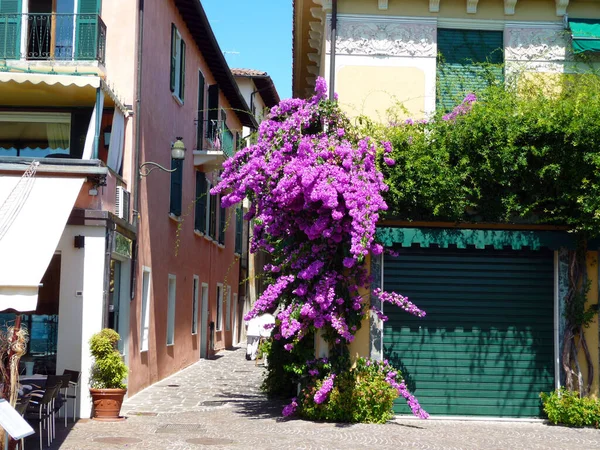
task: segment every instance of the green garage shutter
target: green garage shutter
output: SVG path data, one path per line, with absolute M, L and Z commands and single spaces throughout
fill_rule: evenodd
M 384 356 L 402 370 L 408 384 L 428 413 L 440 415 L 489 416 L 504 417 L 539 417 L 540 411 L 539 392 L 552 390 L 554 385 L 553 354 L 553 253 L 548 251 L 457 250 L 440 249 L 401 249 L 398 257 L 386 256 L 384 262 L 384 290 L 402 293 L 428 313 L 424 319 L 411 316 L 394 306 L 385 304 L 384 312 L 389 318 L 384 327 Z M 411 413 L 403 400 L 394 405 L 395 413 Z
M 492 83 L 503 80 L 503 71 L 500 65 L 503 61 L 503 31 L 466 30 L 456 29 L 437 29 L 438 51 L 437 80 L 437 105 L 445 111 L 451 110 L 458 104 L 470 93 L 477 93 Z

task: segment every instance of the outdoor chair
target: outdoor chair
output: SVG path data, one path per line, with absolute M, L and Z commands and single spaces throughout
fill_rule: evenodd
M 15 409 L 19 415 L 24 416 L 29 405 L 31 398 L 28 394 L 19 398 L 15 406 Z M 17 443 L 17 447 L 15 447 L 19 450 L 24 450 L 25 446 L 24 445 L 24 438 Z
M 67 404 L 66 412 L 68 412 L 68 400 L 73 398 L 73 423 L 76 419 L 77 403 L 77 396 L 80 379 L 81 373 L 78 371 L 73 370 L 65 369 L 63 375 L 69 374 L 71 376 L 71 380 L 68 387 L 73 389 L 73 395 L 67 393 L 65 400 Z
M 57 413 L 64 407 L 64 412 L 63 410 L 64 418 L 64 426 L 67 427 L 68 406 L 68 402 L 69 384 L 71 381 L 71 374 L 64 374 L 60 376 L 57 376 L 57 380 L 60 380 L 61 384 L 60 386 L 61 398 L 56 400 L 61 403 L 55 406 L 55 412 Z
M 51 412 L 52 435 L 52 439 L 56 438 L 55 437 L 56 425 L 56 412 L 60 409 L 60 405 L 57 406 L 58 396 L 62 387 L 63 376 L 53 375 L 47 375 L 46 386 L 56 386 L 56 391 L 55 391 L 52 399 Z
M 50 386 L 48 384 L 44 390 L 37 391 L 33 391 L 26 411 L 25 418 L 28 422 L 38 422 L 39 444 L 40 450 L 43 448 L 43 440 L 42 431 L 45 427 L 47 431 L 47 445 L 50 446 L 53 435 L 52 432 L 52 421 L 51 421 L 53 413 L 52 408 L 53 402 L 59 387 L 58 385 Z

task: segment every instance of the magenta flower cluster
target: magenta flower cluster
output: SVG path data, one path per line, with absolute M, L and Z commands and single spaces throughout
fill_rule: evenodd
M 251 251 L 263 250 L 276 255 L 277 260 L 265 268 L 274 280 L 255 303 L 246 320 L 281 306 L 277 318 L 280 331 L 276 336 L 292 342 L 302 339 L 310 330 L 323 328 L 335 336 L 331 342 L 351 342 L 358 325 L 365 313 L 358 289 L 367 285 L 369 280 L 362 262 L 369 253 L 380 254 L 384 249 L 374 241 L 376 224 L 381 211 L 388 208 L 381 195 L 387 188 L 376 166 L 377 152 L 391 153 L 390 143 L 377 143 L 369 138 L 359 139 L 347 131 L 348 121 L 337 108 L 337 104 L 326 99 L 326 86 L 324 80 L 318 79 L 315 96 L 308 100 L 289 99 L 272 108 L 267 118 L 260 125 L 257 143 L 242 150 L 225 162 L 221 182 L 211 190 L 212 194 L 222 193 L 222 206 L 229 207 L 247 198 L 251 205 L 246 219 L 254 219 L 254 238 L 251 244 Z
M 442 119 L 446 121 L 454 121 L 459 116 L 467 114 L 471 109 L 474 103 L 477 99 L 475 93 L 470 93 L 464 98 L 462 102 L 458 105 L 449 113 L 444 115 Z
M 317 391 L 314 396 L 314 400 L 316 404 L 321 404 L 327 400 L 329 394 L 333 388 L 336 375 L 331 373 L 323 382 L 321 386 Z
M 427 419 L 429 415 L 420 405 L 418 401 L 409 391 L 404 381 L 397 382 L 396 378 L 397 372 L 391 371 L 387 373 L 385 381 L 391 386 L 396 389 L 399 395 L 405 399 L 413 414 L 414 415 L 422 419 Z
M 373 289 L 373 295 L 378 298 L 383 302 L 386 302 L 397 306 L 409 313 L 418 317 L 425 317 L 426 313 L 411 302 L 405 297 L 395 292 L 388 292 L 384 291 L 379 288 Z M 372 307 L 372 310 L 374 310 L 378 316 L 384 320 L 387 320 L 387 318 L 383 319 L 384 316 L 378 312 L 376 308 Z
M 291 403 L 285 406 L 282 411 L 282 416 L 287 417 L 291 416 L 295 413 L 298 406 L 297 399 L 298 398 L 294 397 L 291 402 Z

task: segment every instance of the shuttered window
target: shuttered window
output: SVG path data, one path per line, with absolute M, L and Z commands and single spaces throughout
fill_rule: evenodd
M 204 137 L 205 103 L 205 79 L 202 73 L 199 71 L 198 96 L 197 125 L 197 137 L 196 150 L 202 150 L 204 146 L 203 143 Z
M 504 60 L 503 53 L 503 31 L 444 29 L 438 28 L 437 34 L 438 46 L 437 79 L 437 107 L 447 111 L 451 110 L 458 104 L 470 93 L 476 93 L 496 82 L 503 82 L 503 70 L 501 66 Z
M 207 209 L 208 197 L 206 176 L 204 172 L 196 171 L 196 188 L 195 219 L 195 230 L 204 234 L 207 232 Z
M 243 249 L 243 211 L 241 207 L 237 207 L 236 210 L 236 228 L 235 253 L 240 254 L 241 256 Z
M 186 45 L 175 25 L 172 23 L 171 32 L 171 42 L 170 77 L 170 88 L 172 93 L 182 102 L 184 101 L 185 81 L 185 57 Z
M 218 134 L 219 105 L 219 92 L 218 85 L 214 84 L 215 85 L 209 85 L 208 90 L 208 105 L 207 116 L 209 123 L 207 131 L 207 136 L 210 141 L 214 141 Z
M 101 0 L 78 0 L 77 16 L 76 23 L 76 34 L 75 51 L 76 59 L 81 60 L 86 60 L 95 59 L 97 55 L 97 48 L 99 28 L 98 23 L 98 17 L 101 7 Z
M 171 169 L 177 169 L 171 173 L 170 204 L 170 214 L 177 216 L 181 216 L 182 208 L 182 186 L 183 164 L 183 160 L 172 159 L 171 164 Z
M 0 59 L 20 59 L 20 46 L 21 0 L 0 0 Z
M 221 206 L 221 199 L 219 195 L 217 198 L 219 205 L 219 235 L 218 240 L 219 244 L 225 245 L 225 239 L 227 223 L 227 210 Z
M 209 221 L 208 234 L 212 239 L 216 240 L 217 230 L 217 210 L 218 196 L 208 195 L 209 209 Z M 210 190 L 211 187 L 209 183 L 208 189 Z

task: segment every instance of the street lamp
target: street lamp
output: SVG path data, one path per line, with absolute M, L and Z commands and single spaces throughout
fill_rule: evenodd
M 139 174 L 140 178 L 148 176 L 154 169 L 158 169 L 162 171 L 170 173 L 175 172 L 177 168 L 172 169 L 168 169 L 157 163 L 151 161 L 147 161 L 140 165 L 139 170 Z M 186 149 L 181 137 L 176 137 L 176 141 L 171 145 L 171 158 L 174 160 L 184 160 L 185 156 Z

